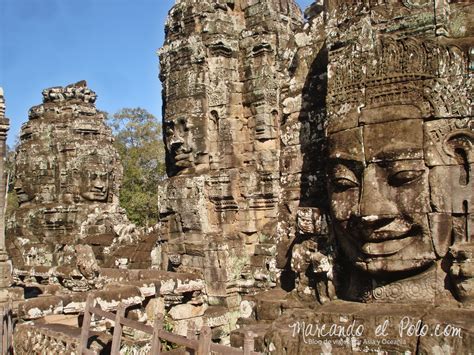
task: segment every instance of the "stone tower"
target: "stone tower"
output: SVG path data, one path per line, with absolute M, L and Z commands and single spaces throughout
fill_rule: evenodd
M 88 88 L 85 80 L 65 87 L 55 87 L 43 90 L 43 103 L 30 109 L 28 122 L 22 126 L 19 146 L 16 153 L 16 180 L 15 187 L 20 205 L 9 224 L 8 233 L 8 245 L 10 254 L 16 267 L 69 265 L 74 262 L 74 247 L 78 244 L 88 244 L 92 246 L 100 263 L 105 259 L 104 248 L 112 246 L 120 225 L 128 223 L 123 211 L 119 207 L 118 195 L 122 176 L 122 170 L 118 154 L 112 144 L 111 130 L 106 126 L 103 114 L 95 108 L 96 94 Z
M 281 109 L 282 87 L 286 63 L 291 55 L 292 34 L 302 23 L 301 12 L 293 1 L 185 1 L 179 1 L 170 11 L 166 27 L 166 41 L 160 52 L 161 79 L 163 83 L 163 121 L 168 179 L 160 187 L 160 206 L 163 246 L 163 268 L 183 271 L 202 272 L 206 278 L 211 303 L 235 306 L 239 304 L 239 292 L 252 292 L 275 285 L 279 275 L 274 263 L 277 243 L 277 217 L 280 188 L 280 127 L 283 117 Z

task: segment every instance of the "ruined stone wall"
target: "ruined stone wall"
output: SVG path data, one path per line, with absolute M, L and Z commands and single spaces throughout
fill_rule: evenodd
M 316 3 L 306 10 L 306 23 L 302 22 L 297 6 L 289 2 L 253 1 L 216 1 L 199 4 L 181 1 L 170 11 L 166 42 L 160 53 L 164 103 L 164 122 L 169 180 L 161 187 L 160 201 L 164 241 L 162 267 L 180 270 L 212 270 L 211 279 L 229 282 L 229 275 L 214 274 L 225 264 L 210 265 L 210 254 L 197 252 L 195 246 L 187 248 L 187 243 L 203 244 L 215 239 L 222 246 L 234 241 L 233 250 L 242 267 L 232 272 L 239 292 L 252 292 L 279 283 L 283 288 L 322 302 L 338 296 L 360 300 L 373 297 L 340 292 L 351 284 L 345 271 L 352 257 L 337 229 L 339 215 L 352 203 L 349 197 L 335 194 L 326 176 L 332 169 L 331 153 L 341 144 L 349 148 L 351 140 L 359 137 L 366 149 L 382 149 L 381 141 L 386 140 L 400 146 L 421 123 L 424 131 L 416 140 L 418 155 L 410 151 L 409 158 L 411 165 L 418 159 L 430 172 L 429 192 L 414 189 L 406 195 L 419 200 L 410 203 L 410 211 L 425 221 L 409 222 L 414 229 L 424 230 L 434 244 L 432 262 L 442 260 L 452 242 L 440 226 L 452 226 L 457 239 L 469 242 L 471 233 L 470 200 L 470 153 L 457 145 L 472 140 L 472 67 L 472 5 L 461 2 L 398 1 L 386 2 L 330 1 L 324 4 Z M 374 215 L 391 215 L 390 209 L 373 198 Z M 450 176 L 452 181 L 463 181 L 460 186 L 438 187 L 440 176 Z M 452 136 L 458 137 L 446 149 L 442 142 Z M 383 131 L 406 135 L 379 138 Z M 395 258 L 386 265 L 389 271 L 397 270 Z M 399 264 L 408 265 L 409 255 L 401 255 Z M 364 139 L 356 135 L 361 129 L 371 133 Z M 431 258 L 424 253 L 417 262 L 423 264 Z M 381 176 L 363 178 L 375 183 Z M 383 290 L 386 280 L 375 281 Z M 402 154 L 389 162 L 405 160 Z M 454 247 L 452 257 L 459 257 Z
M 121 229 L 131 228 L 124 211 L 120 209 L 118 198 L 122 175 L 122 170 L 118 154 L 112 144 L 111 130 L 106 126 L 103 114 L 95 108 L 96 95 L 83 81 L 66 87 L 55 87 L 43 90 L 43 103 L 30 109 L 28 122 L 21 127 L 20 143 L 17 149 L 15 163 L 16 182 L 15 187 L 19 202 L 19 207 L 8 224 L 7 241 L 9 252 L 15 267 L 30 266 L 76 265 L 75 245 L 88 244 L 92 246 L 99 263 L 103 263 L 113 244 L 119 243 L 119 239 L 126 236 Z
M 472 182 L 468 177 L 472 170 L 472 68 L 473 28 L 471 19 L 473 5 L 460 3 L 411 2 L 374 3 L 335 1 L 328 4 L 326 25 L 327 83 L 325 133 L 320 139 L 324 164 L 312 157 L 303 162 L 316 174 L 322 167 L 327 173 L 327 178 L 320 190 L 328 189 L 329 195 L 311 193 L 313 206 L 321 207 L 322 217 L 316 219 L 323 227 L 329 211 L 331 230 L 301 239 L 293 248 L 293 270 L 298 271 L 298 290 L 310 294 L 312 288 L 322 303 L 334 297 L 370 302 L 431 302 L 437 304 L 448 299 L 469 300 L 469 263 L 459 255 L 471 255 L 472 243 Z M 313 209 L 306 217 L 308 221 L 318 215 Z M 314 146 L 318 145 L 318 137 L 311 137 Z M 304 236 L 305 224 L 299 234 Z M 306 202 L 302 193 L 300 202 Z M 315 83 L 317 78 L 307 77 Z
M 285 70 L 294 31 L 302 25 L 302 16 L 297 6 L 291 1 L 180 1 L 170 11 L 166 28 L 166 43 L 160 51 L 161 77 L 163 83 L 164 119 L 164 131 L 169 179 L 159 186 L 162 234 L 164 242 L 162 253 L 162 268 L 203 273 L 206 279 L 210 304 L 225 305 L 235 309 L 240 303 L 239 293 L 249 293 L 276 285 L 279 271 L 275 268 L 277 215 L 280 196 L 280 139 L 282 84 L 285 80 Z

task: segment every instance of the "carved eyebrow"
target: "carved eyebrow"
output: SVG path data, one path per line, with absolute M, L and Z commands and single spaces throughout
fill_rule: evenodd
M 334 151 L 330 153 L 329 159 L 337 161 L 337 160 L 350 161 L 358 162 L 363 164 L 365 161 L 365 159 L 357 160 L 354 155 L 355 154 L 351 154 L 346 151 Z
M 331 168 L 339 164 L 343 165 L 347 167 L 352 170 L 359 171 L 363 170 L 364 166 L 365 166 L 365 162 L 359 161 L 353 159 L 349 159 L 339 158 L 330 157 L 328 163 L 328 167 Z
M 397 151 L 391 150 L 393 151 L 383 151 L 376 154 L 371 157 L 370 161 L 376 161 L 393 160 L 400 156 L 401 151 Z
M 211 44 L 209 47 L 212 53 L 216 55 L 220 55 L 229 58 L 231 58 L 234 52 L 230 47 L 226 45 L 222 42 L 218 42 L 218 43 Z
M 423 151 L 417 147 L 404 147 L 396 146 L 398 147 L 389 146 L 382 150 L 382 151 L 378 152 L 368 159 L 370 161 L 396 160 L 402 159 L 405 160 L 418 160 L 424 157 L 417 154 Z M 411 158 L 407 158 L 406 156 L 408 152 L 412 153 L 414 156 Z

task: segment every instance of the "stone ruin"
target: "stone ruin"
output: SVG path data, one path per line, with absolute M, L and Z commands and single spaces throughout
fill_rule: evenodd
M 280 198 L 280 135 L 279 131 L 282 77 L 285 69 L 282 62 L 291 37 L 291 32 L 301 25 L 301 12 L 295 4 L 285 3 L 261 2 L 250 11 L 233 2 L 199 2 L 192 5 L 187 1 L 179 1 L 170 12 L 166 26 L 166 42 L 159 52 L 163 87 L 164 116 L 163 121 L 168 179 L 159 187 L 159 199 L 162 246 L 162 268 L 201 274 L 207 282 L 210 305 L 223 306 L 238 311 L 242 295 L 275 286 L 278 278 L 278 270 L 275 263 L 277 229 L 278 202 Z
M 108 217 L 121 215 L 117 202 L 120 172 L 115 151 L 111 148 L 109 131 L 102 125 L 91 134 L 86 123 L 101 116 L 92 105 L 96 97 L 83 84 L 46 90 L 45 103 L 30 112 L 30 122 L 23 127 L 17 165 L 20 206 L 8 234 L 17 236 L 9 248 L 13 261 L 23 266 L 16 277 L 52 281 L 51 269 L 27 269 L 33 265 L 55 266 L 65 261 L 79 267 L 92 246 L 104 286 L 100 298 L 116 300 L 128 293 L 111 291 L 130 285 L 141 305 L 135 316 L 149 322 L 156 307 L 168 313 L 177 333 L 186 334 L 190 323 L 211 325 L 214 340 L 242 346 L 243 330 L 254 330 L 259 350 L 270 354 L 392 352 L 461 354 L 474 347 L 473 270 L 473 135 L 474 5 L 463 1 L 403 0 L 330 0 L 313 3 L 303 14 L 293 0 L 177 0 L 167 19 L 165 44 L 159 52 L 163 90 L 163 128 L 168 178 L 159 187 L 160 218 L 156 238 L 124 238 L 121 246 L 109 248 L 121 238 Z M 119 270 L 105 268 L 134 249 L 151 256 L 140 267 L 150 270 Z M 80 313 L 82 295 L 57 293 L 49 304 L 59 312 Z M 39 300 L 33 299 L 20 306 L 25 319 L 38 318 Z M 107 170 L 109 187 L 106 194 L 90 182 Z M 150 284 L 170 284 L 175 285 L 161 297 L 150 291 Z M 31 169 L 18 167 L 36 161 L 25 159 L 34 150 L 38 164 Z M 51 285 L 42 287 L 45 295 L 51 292 Z M 425 335 L 418 327 L 432 331 Z
M 15 190 L 20 204 L 8 222 L 7 235 L 7 250 L 12 260 L 13 268 L 14 312 L 21 322 L 15 329 L 15 353 L 22 354 L 40 353 L 69 353 L 78 347 L 81 319 L 88 294 L 93 292 L 95 303 L 105 311 L 116 311 L 120 304 L 126 305 L 128 317 L 152 325 L 158 313 L 164 313 L 166 309 L 173 318 L 175 333 L 186 334 L 187 321 L 182 320 L 188 309 L 196 309 L 195 313 L 203 324 L 202 312 L 205 283 L 196 275 L 150 269 L 157 236 L 153 230 L 139 229 L 129 222 L 124 210 L 119 206 L 119 192 L 122 176 L 122 168 L 118 154 L 113 145 L 112 133 L 104 121 L 105 115 L 95 108 L 96 94 L 82 81 L 65 87 L 54 87 L 43 90 L 43 104 L 31 108 L 28 122 L 22 127 L 15 159 Z M 111 342 L 110 321 L 93 321 L 94 336 L 91 347 L 96 351 L 106 352 Z M 145 347 L 149 340 L 139 331 L 128 330 L 124 349 Z
M 462 340 L 439 337 L 425 338 L 414 336 L 401 342 L 377 347 L 377 351 L 402 351 L 421 352 L 446 347 L 456 352 L 472 347 L 472 323 L 463 323 L 472 313 L 472 168 L 473 122 L 472 115 L 473 5 L 465 2 L 403 1 L 327 1 L 324 5 L 317 2 L 305 11 L 306 22 L 293 1 L 179 1 L 169 13 L 165 43 L 160 53 L 168 179 L 160 188 L 162 268 L 201 273 L 208 286 L 210 304 L 240 310 L 239 324 L 249 326 L 261 335 L 262 349 L 284 355 L 325 350 L 292 333 L 290 324 L 350 323 L 356 319 L 372 332 L 382 317 L 390 317 L 393 324 L 409 314 L 428 325 L 454 323 L 464 331 Z M 364 344 L 343 342 L 335 347 L 342 353 L 362 351 Z M 230 338 L 235 345 L 242 341 L 237 330 Z
M 119 207 L 119 192 L 122 176 L 122 168 L 118 154 L 112 144 L 113 139 L 111 131 L 104 122 L 104 114 L 95 108 L 96 93 L 88 88 L 85 80 L 65 87 L 55 87 L 43 90 L 43 103 L 30 109 L 28 122 L 22 126 L 15 161 L 15 190 L 18 196 L 19 206 L 8 225 L 7 234 L 8 251 L 16 268 L 75 266 L 84 258 L 95 257 L 99 266 L 114 264 L 113 252 L 122 244 L 131 244 L 137 234 L 134 227 L 128 220 L 123 209 Z
M 15 294 L 9 290 L 12 282 L 12 270 L 5 244 L 5 217 L 6 207 L 2 207 L 0 210 L 0 302 L 3 302 Z M 0 177 L 4 177 L 5 176 L 6 160 L 6 152 L 7 148 L 6 143 L 7 133 L 9 129 L 9 120 L 5 115 L 5 108 L 6 108 L 3 89 L 0 86 Z M 6 184 L 2 178 L 0 186 L 0 206 L 6 206 Z

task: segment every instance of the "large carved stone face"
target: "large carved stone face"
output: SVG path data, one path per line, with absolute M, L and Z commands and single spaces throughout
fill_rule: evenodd
M 48 156 L 45 154 L 39 154 L 33 158 L 28 157 L 26 149 L 17 155 L 16 170 L 17 170 L 14 188 L 16 192 L 18 199 L 20 205 L 34 200 L 38 202 L 49 202 L 53 199 L 55 194 L 54 171 L 56 165 L 54 156 Z M 29 147 L 29 149 L 36 149 L 36 147 Z
M 21 176 L 16 179 L 15 183 L 14 188 L 17 194 L 19 204 L 25 203 L 34 199 L 36 193 L 33 187 L 33 182 L 31 178 L 27 176 Z
M 330 159 L 329 178 L 330 208 L 334 223 L 334 229 L 345 256 L 358 267 L 372 273 L 398 272 L 417 269 L 427 265 L 436 259 L 429 227 L 430 198 L 429 183 L 429 170 L 425 163 L 423 153 L 423 121 L 419 119 L 407 119 L 397 121 L 371 124 L 334 133 L 329 136 L 329 155 Z
M 89 162 L 80 172 L 80 193 L 83 198 L 90 201 L 106 201 L 108 197 L 109 189 L 109 184 L 110 174 L 108 165 L 104 162 L 97 161 L 95 162 Z
M 181 116 L 177 118 L 169 118 L 164 121 L 165 143 L 166 147 L 168 164 L 170 168 L 170 175 L 178 175 L 182 174 L 193 173 L 195 168 L 200 165 L 205 164 L 208 156 L 206 137 L 206 132 L 207 126 L 203 119 L 199 117 L 187 117 Z

